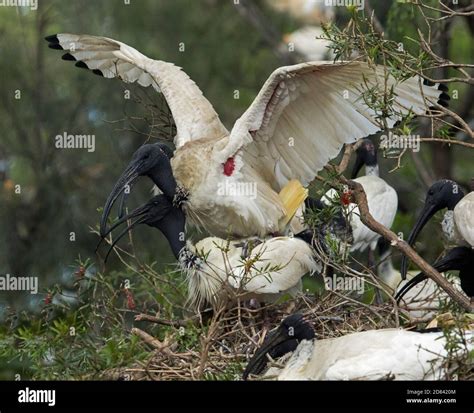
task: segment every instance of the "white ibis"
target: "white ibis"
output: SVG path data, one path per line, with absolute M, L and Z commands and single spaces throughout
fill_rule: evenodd
M 298 236 L 292 237 L 283 236 L 260 240 L 255 238 L 233 241 L 212 237 L 205 238 L 194 245 L 184 239 L 185 223 L 185 216 L 181 209 L 174 206 L 165 195 L 161 194 L 154 197 L 147 203 L 116 222 L 109 231 L 113 230 L 125 222 L 131 220 L 130 226 L 124 229 L 114 241 L 112 248 L 128 230 L 139 224 L 145 224 L 157 228 L 165 235 L 180 266 L 187 276 L 189 305 L 197 309 L 208 304 L 214 305 L 218 303 L 221 296 L 230 290 L 239 292 L 241 299 L 258 298 L 262 301 L 272 300 L 286 292 L 294 294 L 301 290 L 301 279 L 304 275 L 320 269 L 313 256 L 313 251 L 310 245 Z
M 459 271 L 458 275 L 460 282 L 460 286 L 466 295 L 471 299 L 471 303 L 474 303 L 474 278 L 473 274 L 474 264 L 474 249 L 467 247 L 455 247 L 447 252 L 446 255 L 434 263 L 433 266 L 438 272 L 444 272 L 454 270 Z M 424 273 L 420 273 L 407 282 L 398 292 L 396 296 L 397 300 L 400 300 L 415 287 L 428 278 Z
M 429 220 L 434 215 L 439 211 L 446 208 L 442 224 L 442 230 L 445 236 L 450 243 L 458 246 L 466 246 L 474 249 L 474 192 L 465 195 L 460 186 L 454 181 L 445 179 L 436 182 L 430 187 L 427 193 L 424 206 L 407 240 L 408 245 L 413 245 L 418 235 Z M 407 257 L 403 256 L 401 266 L 401 276 L 405 278 L 408 266 Z
M 379 176 L 379 170 L 376 150 L 374 145 L 370 139 L 366 138 L 358 148 L 356 152 L 356 160 L 351 178 L 355 181 L 362 185 L 367 197 L 369 211 L 376 221 L 388 228 L 392 226 L 398 207 L 398 197 L 396 191 L 381 178 Z M 353 242 L 351 248 L 351 252 L 357 251 L 362 252 L 369 248 L 370 253 L 369 266 L 373 266 L 374 262 L 373 254 L 376 248 L 380 235 L 371 230 L 361 222 L 359 210 L 357 204 L 350 202 L 346 202 L 344 207 L 352 230 Z M 321 198 L 324 203 L 329 204 L 340 196 L 335 189 L 331 189 Z M 366 175 L 356 179 L 357 174 L 364 164 Z
M 316 340 L 310 324 L 306 322 L 299 313 L 286 318 L 276 330 L 271 333 L 249 362 L 243 376 L 244 380 L 251 375 L 258 375 L 264 372 L 267 365 L 267 356 L 281 357 L 284 353 L 293 351 L 292 355 L 276 360 L 281 367 L 271 367 L 263 374 L 263 379 L 290 380 L 440 380 L 446 376 L 446 361 L 448 356 L 446 335 L 442 332 L 412 332 L 399 329 L 390 329 L 372 330 L 354 333 L 336 338 Z M 468 331 L 463 333 L 467 343 L 466 348 L 461 347 L 455 354 L 459 355 L 468 354 L 473 348 L 473 333 Z
M 382 126 L 377 113 L 368 107 L 360 95 L 367 89 L 393 88 L 393 113 L 385 119 L 387 126 L 392 127 L 402 114 L 413 113 L 420 116 L 447 96 L 439 85 L 427 86 L 419 76 L 399 81 L 390 76 L 386 78 L 383 66 L 374 68 L 363 62 L 310 62 L 279 68 L 268 78 L 253 103 L 235 123 L 230 133 L 224 126 L 212 106 L 195 83 L 179 68 L 170 63 L 151 59 L 126 44 L 104 37 L 63 33 L 46 37 L 51 48 L 68 51 L 62 59 L 76 61 L 76 66 L 89 69 L 96 74 L 108 78 L 117 77 L 125 82 L 137 82 L 143 86 L 152 86 L 163 94 L 173 115 L 177 130 L 174 140 L 176 150 L 170 164 L 158 145 L 146 145 L 137 152 L 107 200 L 101 227 L 101 234 L 106 233 L 106 219 L 115 200 L 139 176 L 148 175 L 168 198 L 182 204 L 191 222 L 217 236 L 226 237 L 231 229 L 233 237 L 262 236 L 285 233 L 288 223 L 306 195 L 304 189 L 329 160 L 337 156 L 343 145 L 379 131 Z M 171 167 L 176 180 L 170 181 Z

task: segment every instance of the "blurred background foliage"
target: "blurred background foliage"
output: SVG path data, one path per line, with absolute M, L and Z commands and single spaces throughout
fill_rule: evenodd
M 86 259 L 90 259 L 86 266 L 91 275 L 103 270 L 94 252 L 98 239 L 91 231 L 97 224 L 106 196 L 135 149 L 144 142 L 149 131 L 146 122 L 136 122 L 137 133 L 129 130 L 131 116 L 146 117 L 146 108 L 134 100 L 145 93 L 158 102 L 153 92 L 94 76 L 60 59 L 60 54 L 48 48 L 44 36 L 60 32 L 83 33 L 107 36 L 129 44 L 150 57 L 172 62 L 184 69 L 213 104 L 228 129 L 249 105 L 270 73 L 280 65 L 305 60 L 303 56 L 289 53 L 283 39 L 285 35 L 307 25 L 318 25 L 320 21 L 330 21 L 342 27 L 350 16 L 344 7 L 325 8 L 320 0 L 254 0 L 250 6 L 256 15 L 241 14 L 233 0 L 131 0 L 129 5 L 122 0 L 79 1 L 40 0 L 37 12 L 25 7 L 0 7 L 0 122 L 2 129 L 0 136 L 0 274 L 40 277 L 41 299 L 26 294 L 0 293 L 0 323 L 8 321 L 6 329 L 16 325 L 10 317 L 25 309 L 32 311 L 43 305 L 44 294 L 56 283 L 67 285 Z M 453 178 L 465 186 L 473 176 L 472 153 L 463 147 L 423 143 L 419 154 L 406 154 L 398 171 L 388 174 L 397 162 L 392 159 L 380 159 L 382 176 L 399 191 L 400 211 L 393 228 L 406 234 L 420 209 L 428 184 L 438 178 Z M 371 5 L 390 38 L 404 43 L 405 47 L 415 47 L 405 36 L 414 37 L 421 21 L 410 5 L 392 0 L 371 0 Z M 443 49 L 453 61 L 473 63 L 473 18 L 458 18 L 448 25 L 438 25 Z M 135 250 L 142 262 L 155 262 L 160 270 L 174 260 L 166 243 L 157 231 L 144 227 L 134 233 Z M 84 150 L 63 150 L 55 148 L 55 135 L 64 134 L 93 134 L 96 138 L 96 151 L 91 153 Z M 442 241 L 434 222 L 424 232 L 417 247 L 421 255 L 432 261 L 442 250 Z M 472 88 L 453 83 L 450 88 L 458 91 L 458 98 L 451 101 L 452 107 L 469 122 L 473 121 Z M 149 182 L 141 182 L 129 204 L 135 206 L 150 198 Z M 107 264 L 107 272 L 114 281 L 124 266 L 113 257 Z M 132 92 L 131 100 L 124 99 L 125 88 Z M 75 241 L 70 241 L 71 233 L 75 233 Z

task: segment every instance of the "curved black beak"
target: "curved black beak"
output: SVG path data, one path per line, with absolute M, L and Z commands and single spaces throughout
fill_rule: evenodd
M 414 286 L 427 279 L 427 276 L 423 273 L 419 273 L 409 281 L 399 290 L 395 296 L 397 303 L 400 303 L 401 300 L 409 290 L 411 290 Z
M 353 179 L 357 178 L 357 176 L 360 170 L 364 165 L 365 163 L 363 158 L 360 154 L 360 152 L 357 152 L 356 160 L 351 174 L 351 179 Z
M 149 204 L 145 204 L 120 219 L 113 224 L 104 234 L 97 248 L 98 248 L 103 239 L 109 234 L 124 223 L 130 222 L 119 234 L 110 246 L 104 259 L 104 262 L 107 262 L 109 256 L 116 244 L 130 231 L 136 226 L 140 224 L 146 223 L 149 217 L 150 206 Z
M 118 219 L 121 219 L 125 214 L 126 202 L 129 194 L 125 191 L 123 191 L 120 197 L 119 205 L 118 210 L 118 216 L 117 214 Z
M 448 251 L 445 256 L 435 262 L 432 266 L 435 270 L 441 273 L 452 270 L 463 270 L 464 265 L 466 265 L 467 257 L 469 257 L 472 252 L 470 248 L 466 247 L 457 247 Z M 421 272 L 403 286 L 397 293 L 395 297 L 398 303 L 402 299 L 405 294 L 416 285 L 428 278 L 423 272 Z
M 107 220 L 110 214 L 113 205 L 121 193 L 125 195 L 122 199 L 121 207 L 123 208 L 123 204 L 126 193 L 130 191 L 131 187 L 139 176 L 138 171 L 139 164 L 136 162 L 131 162 L 116 183 L 107 200 L 105 204 L 101 219 L 100 226 L 100 236 L 105 237 L 107 233 Z
M 411 246 L 413 245 L 418 235 L 426 224 L 430 219 L 440 208 L 436 204 L 432 203 L 426 203 L 418 219 L 409 235 L 409 236 L 406 242 Z M 402 280 L 405 280 L 407 272 L 408 266 L 408 261 L 407 256 L 403 255 L 401 263 L 401 267 L 400 271 Z
M 275 349 L 282 345 L 284 343 L 288 341 L 294 341 L 295 343 L 294 349 L 297 345 L 297 341 L 294 339 L 289 340 L 286 333 L 282 327 L 278 327 L 275 331 L 271 332 L 262 345 L 256 352 L 252 358 L 247 365 L 245 370 L 242 376 L 243 380 L 247 380 L 248 376 L 251 374 L 257 375 L 263 372 L 268 362 L 267 354 L 272 355 Z

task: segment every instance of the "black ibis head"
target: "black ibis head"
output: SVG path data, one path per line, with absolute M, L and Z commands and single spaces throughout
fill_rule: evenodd
M 377 167 L 377 151 L 375 146 L 373 142 L 368 138 L 364 138 L 359 146 L 356 151 L 356 160 L 352 171 L 351 178 L 352 179 L 356 178 L 360 170 L 364 165 L 370 167 Z
M 107 230 L 107 220 L 113 205 L 119 196 L 123 194 L 121 205 L 121 210 L 123 207 L 124 199 L 137 179 L 141 176 L 148 176 L 160 189 L 169 199 L 173 199 L 176 188 L 176 182 L 173 175 L 170 160 L 173 152 L 166 145 L 158 143 L 153 144 L 146 144 L 139 148 L 134 154 L 129 164 L 117 181 L 105 204 L 100 225 L 100 233 L 103 237 Z
M 267 355 L 276 358 L 280 357 L 289 352 L 294 351 L 302 340 L 310 340 L 314 339 L 315 335 L 313 327 L 305 320 L 302 314 L 298 313 L 289 316 L 285 318 L 277 329 L 271 332 L 249 362 L 243 374 L 243 379 L 246 380 L 251 373 L 257 375 L 263 372 L 267 364 L 268 360 Z
M 462 289 L 469 298 L 474 298 L 474 250 L 469 247 L 457 247 L 448 251 L 446 255 L 435 262 L 432 266 L 435 269 L 439 272 L 452 271 L 458 271 Z M 419 273 L 403 286 L 403 288 L 399 290 L 395 298 L 400 301 L 407 292 L 417 284 L 425 280 L 428 277 L 423 273 Z
M 185 245 L 185 216 L 183 212 L 180 208 L 174 206 L 170 200 L 163 194 L 161 194 L 154 197 L 145 204 L 137 208 L 114 223 L 108 231 L 106 231 L 104 237 L 123 224 L 127 224 L 126 228 L 122 230 L 111 245 L 105 259 L 106 261 L 113 248 L 122 237 L 129 231 L 138 225 L 145 224 L 158 229 L 165 235 L 176 258 L 178 258 L 180 252 Z
M 460 186 L 455 182 L 451 180 L 439 180 L 432 185 L 428 190 L 423 208 L 413 228 L 408 237 L 407 242 L 409 245 L 413 245 L 418 235 L 426 224 L 435 213 L 446 208 L 452 211 L 459 201 L 464 197 L 464 193 Z M 401 264 L 401 273 L 402 279 L 405 279 L 407 271 L 408 265 L 406 256 L 403 256 Z

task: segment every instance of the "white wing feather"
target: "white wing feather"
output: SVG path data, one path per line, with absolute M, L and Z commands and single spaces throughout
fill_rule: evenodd
M 163 93 L 172 113 L 177 129 L 175 144 L 177 148 L 189 141 L 206 137 L 213 137 L 217 138 L 225 136 L 229 133 L 219 119 L 217 114 L 210 103 L 203 95 L 199 88 L 182 69 L 168 62 L 150 59 L 135 49 L 121 42 L 104 37 L 85 35 L 79 35 L 62 33 L 56 35 L 59 45 L 78 61 L 82 62 L 91 70 L 107 78 L 118 78 L 127 83 L 136 82 L 142 86 L 147 87 L 151 85 L 156 90 Z
M 203 257 L 203 261 L 199 269 L 192 271 L 188 277 L 188 299 L 190 304 L 195 307 L 199 307 L 203 302 L 213 302 L 222 291 L 225 283 L 236 290 L 258 296 L 265 301 L 274 299 L 276 295 L 287 292 L 292 293 L 301 286 L 301 279 L 305 274 L 313 272 L 321 268 L 313 259 L 313 249 L 301 239 L 288 237 L 277 237 L 268 239 L 253 248 L 248 256 L 240 245 L 247 240 L 235 241 L 229 241 L 214 237 L 208 237 L 198 242 L 195 247 L 195 251 Z M 250 261 L 253 265 L 247 265 Z
M 242 287 L 246 291 L 258 294 L 278 294 L 286 291 L 297 285 L 304 275 L 315 271 L 319 268 L 313 258 L 313 252 L 310 246 L 302 240 L 296 238 L 282 237 L 278 237 L 267 240 L 253 249 L 250 259 L 257 259 L 250 271 L 246 274 L 241 264 L 235 262 L 233 271 L 235 277 L 228 279 L 234 288 Z
M 275 190 L 279 190 L 291 179 L 299 179 L 305 186 L 310 183 L 327 162 L 337 156 L 343 145 L 379 131 L 381 126 L 373 110 L 369 109 L 361 97 L 365 81 L 370 88 L 379 85 L 380 90 L 384 84 L 384 68 L 378 67 L 376 71 L 363 62 L 309 62 L 296 65 L 278 68 L 268 79 L 254 101 L 244 114 L 236 122 L 231 132 L 227 146 L 221 150 L 216 150 L 215 159 L 219 162 L 224 162 L 228 158 L 234 156 L 242 147 L 244 161 L 255 167 L 270 180 Z M 391 75 L 388 79 L 388 87 L 394 86 L 396 96 L 394 106 L 396 110 L 405 113 L 411 108 L 415 114 L 421 115 L 438 100 L 441 91 L 434 87 L 425 86 L 418 76 L 397 84 Z M 399 120 L 399 116 L 395 115 L 386 119 L 390 128 Z

